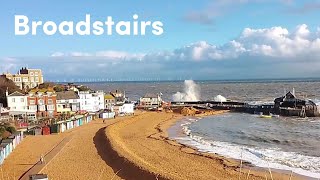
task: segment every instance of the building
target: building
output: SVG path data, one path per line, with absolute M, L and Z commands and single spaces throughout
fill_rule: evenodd
M 36 87 L 44 82 L 43 77 L 42 71 L 39 69 L 32 69 L 22 68 L 17 72 L 19 73 L 15 74 L 8 73 L 1 75 L 11 80 L 21 89 L 31 89 Z
M 72 91 L 65 91 L 61 92 L 56 92 L 57 96 L 57 113 L 67 113 L 80 111 L 80 100 L 79 96 L 76 92 Z
M 140 98 L 139 102 L 139 106 L 143 108 L 156 108 L 160 107 L 162 103 L 162 99 L 160 94 L 155 94 L 147 93 L 147 94 Z
M 28 95 L 18 92 L 17 91 L 10 94 L 9 95 L 7 90 L 6 94 L 7 98 L 7 102 L 9 110 L 9 115 L 13 117 L 14 119 L 25 120 L 36 120 L 36 115 L 37 109 L 31 109 L 29 108 L 28 99 Z
M 37 117 L 40 118 L 54 118 L 57 114 L 57 110 L 56 106 L 57 102 L 57 94 L 52 90 L 54 89 L 34 89 L 30 91 L 29 91 L 27 99 L 29 110 L 32 110 L 37 112 Z
M 290 92 L 287 93 L 283 96 L 275 99 L 274 102 L 274 109 L 275 113 L 281 115 L 286 116 L 290 116 L 311 117 L 318 116 L 320 115 L 318 106 L 312 101 L 311 100 L 303 99 L 298 99 L 295 95 L 294 91 L 292 92 L 288 91 Z
M 104 98 L 104 92 L 100 91 L 95 92 L 85 91 L 81 91 L 79 92 L 80 104 L 80 110 L 83 111 L 92 112 L 96 112 L 100 110 L 105 109 Z
M 107 109 L 111 110 L 114 105 L 116 104 L 116 100 L 114 96 L 110 94 L 106 94 L 104 97 L 104 108 Z
M 133 115 L 134 113 L 134 104 L 130 103 L 127 103 L 123 104 L 121 107 L 120 105 L 119 112 L 118 111 L 119 115 Z
M 126 100 L 125 92 L 119 91 L 121 90 L 117 90 L 113 92 L 110 92 L 110 93 L 115 99 L 115 104 L 121 104 L 125 103 L 127 99 Z

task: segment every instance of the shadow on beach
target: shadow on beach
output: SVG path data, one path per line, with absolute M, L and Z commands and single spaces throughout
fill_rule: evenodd
M 141 179 L 148 180 L 153 180 L 157 179 L 162 180 L 167 179 L 165 178 L 157 175 L 146 170 L 142 169 L 126 159 L 126 158 L 122 157 L 113 149 L 109 140 L 106 136 L 105 129 L 106 131 L 106 127 L 99 129 L 95 135 L 93 139 L 96 148 L 101 158 L 105 161 L 107 165 L 111 167 L 116 175 L 123 179 L 137 180 Z

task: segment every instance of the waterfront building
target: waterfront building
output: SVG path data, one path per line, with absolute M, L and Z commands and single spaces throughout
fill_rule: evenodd
M 160 107 L 162 103 L 162 99 L 160 94 L 154 94 L 148 93 L 146 94 L 142 97 L 140 98 L 139 102 L 139 106 L 143 108 L 156 108 Z

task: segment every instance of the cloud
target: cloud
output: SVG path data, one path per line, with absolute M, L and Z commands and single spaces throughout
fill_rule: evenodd
M 111 51 L 111 50 L 92 53 L 82 52 L 62 53 L 58 52 L 50 56 L 54 57 L 80 57 L 87 59 L 98 58 L 108 60 L 128 60 L 151 61 L 157 62 L 160 61 L 194 61 L 227 60 L 236 59 L 240 57 L 246 57 L 250 56 L 255 57 L 265 57 L 283 59 L 287 58 L 308 57 L 311 55 L 314 57 L 320 57 L 320 38 L 319 29 L 315 32 L 311 32 L 306 24 L 302 24 L 295 27 L 297 28 L 290 33 L 288 29 L 279 26 L 275 27 L 260 29 L 245 28 L 240 35 L 240 36 L 221 46 L 212 45 L 205 41 L 199 41 L 171 51 L 167 51 L 152 53 L 138 53 L 134 54 L 121 51 Z
M 15 72 L 21 67 L 28 66 L 34 68 L 43 68 L 46 79 L 82 79 L 86 78 L 117 79 L 126 79 L 153 78 L 165 80 L 168 78 L 174 79 L 185 78 L 211 79 L 248 78 L 297 77 L 320 76 L 320 40 L 320 30 L 311 31 L 306 24 L 302 24 L 291 30 L 278 26 L 260 29 L 246 28 L 242 31 L 238 37 L 222 45 L 216 45 L 203 41 L 196 42 L 170 51 L 163 51 L 148 53 L 131 53 L 123 51 L 116 51 L 110 50 L 95 52 L 57 52 L 48 57 L 34 57 L 6 58 L 0 59 L 0 70 Z

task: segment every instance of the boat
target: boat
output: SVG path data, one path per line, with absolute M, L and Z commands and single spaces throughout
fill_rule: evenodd
M 272 115 L 261 115 L 258 117 L 263 118 L 272 118 Z

